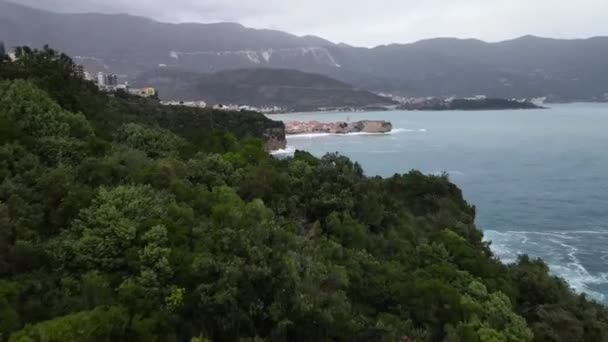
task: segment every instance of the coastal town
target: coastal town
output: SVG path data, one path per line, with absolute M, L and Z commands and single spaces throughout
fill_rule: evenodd
M 135 88 L 130 86 L 128 81 L 119 82 L 119 80 L 128 78 L 127 76 L 101 72 L 94 74 L 85 70 L 83 66 L 78 66 L 77 74 L 82 78 L 96 84 L 100 90 L 111 93 L 119 91 L 123 91 L 131 95 L 149 98 L 158 98 L 158 93 L 156 89 L 152 87 Z M 260 107 L 238 104 L 219 104 L 209 105 L 206 101 L 202 100 L 183 101 L 169 100 L 165 101 L 161 100 L 159 104 L 169 106 L 182 106 L 194 108 L 212 108 L 217 110 L 232 111 L 254 111 L 267 114 L 284 113 L 287 109 L 277 106 L 264 106 Z
M 299 121 L 285 122 L 285 131 L 287 135 L 308 134 L 320 134 L 324 133 L 335 134 L 366 133 L 375 133 L 379 134 L 392 132 L 392 125 L 390 122 L 381 120 L 361 120 L 363 121 L 349 122 L 329 122 L 331 123 L 317 121 L 303 122 Z
M 77 74 L 81 77 L 96 84 L 100 90 L 112 93 L 119 91 L 124 91 L 131 95 L 149 98 L 158 98 L 158 93 L 156 89 L 152 87 L 134 88 L 129 85 L 128 81 L 119 82 L 120 79 L 126 79 L 127 76 L 110 73 L 99 72 L 95 75 L 85 70 L 83 66 L 78 66 Z M 212 108 L 217 110 L 232 111 L 254 111 L 267 114 L 284 113 L 287 109 L 277 106 L 264 106 L 260 107 L 238 104 L 216 104 L 210 105 L 204 100 L 179 101 L 173 100 L 160 100 L 160 105 L 173 106 L 182 106 L 194 108 Z

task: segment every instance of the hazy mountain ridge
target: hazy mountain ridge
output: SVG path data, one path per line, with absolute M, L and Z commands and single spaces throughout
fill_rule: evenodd
M 77 57 L 77 61 L 92 69 L 106 69 L 133 76 L 163 64 L 190 71 L 211 73 L 224 70 L 248 68 L 284 68 L 323 74 L 371 90 L 414 96 L 468 96 L 482 94 L 494 97 L 546 97 L 555 101 L 592 100 L 608 100 L 608 86 L 605 81 L 608 70 L 608 37 L 571 40 L 552 39 L 529 36 L 497 43 L 488 43 L 474 39 L 437 38 L 409 44 L 391 44 L 368 49 L 333 43 L 318 37 L 306 36 L 300 37 L 279 31 L 250 29 L 238 24 L 229 23 L 211 24 L 169 24 L 127 15 L 85 14 L 57 14 L 0 1 L 0 38 L 10 46 L 26 44 L 40 46 L 47 43 Z
M 302 48 L 320 47 L 324 44 L 331 45 L 332 43 L 313 36 L 300 37 L 279 31 L 250 29 L 239 24 L 229 23 L 207 24 L 175 24 L 161 23 L 145 18 L 127 15 L 87 14 L 58 14 L 30 8 L 7 2 L 0 1 L 0 39 L 5 41 L 8 46 L 23 45 L 41 46 L 47 43 L 74 56 L 99 58 L 102 63 L 121 73 L 134 74 L 162 64 L 172 64 L 176 62 L 175 55 L 181 56 L 202 51 L 208 53 L 208 59 L 202 58 L 194 63 L 185 57 L 179 62 L 198 71 L 210 72 L 224 69 L 254 65 L 246 55 L 232 59 L 226 57 L 236 51 L 250 50 L 263 51 L 271 50 L 286 51 L 285 58 L 296 55 L 292 51 L 303 51 Z
M 321 108 L 360 107 L 394 104 L 391 100 L 354 87 L 343 82 L 321 75 L 286 69 L 270 69 L 266 68 L 227 70 L 212 74 L 202 74 L 170 68 L 160 68 L 141 74 L 135 81 L 135 86 L 152 86 L 158 89 L 161 99 L 186 101 L 191 100 L 204 100 L 211 104 L 244 104 L 256 106 L 276 106 L 291 110 L 315 110 Z
M 499 97 L 536 97 L 545 96 L 560 100 L 603 98 L 608 89 L 603 81 L 608 71 L 608 62 L 603 58 L 608 52 L 608 38 L 604 37 L 576 40 L 563 40 L 528 36 L 504 42 L 488 43 L 472 39 L 442 38 L 422 41 L 410 44 L 395 44 L 368 49 L 340 47 L 336 54 L 341 54 L 337 59 L 348 69 L 355 65 L 360 65 L 359 71 L 390 81 L 386 83 L 387 90 L 404 91 L 419 95 L 469 96 L 475 94 L 483 94 Z M 373 84 L 367 87 L 375 88 Z M 362 84 L 367 85 L 365 79 Z

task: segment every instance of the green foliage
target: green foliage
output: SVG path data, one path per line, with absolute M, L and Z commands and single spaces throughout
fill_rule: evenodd
M 92 128 L 83 115 L 79 114 L 74 114 L 64 110 L 50 99 L 47 94 L 25 81 L 18 80 L 10 82 L 0 82 L 1 95 L 0 100 L 0 121 L 5 124 L 3 129 L 4 133 L 0 141 L 9 142 L 16 140 L 20 141 L 27 145 L 31 145 L 37 155 L 50 164 L 55 164 L 64 162 L 75 163 L 82 159 L 88 152 L 89 145 L 93 136 Z
M 148 262 L 148 266 L 153 267 L 155 263 L 164 261 L 155 259 L 160 257 L 161 251 L 155 250 L 156 244 L 163 245 L 166 239 L 166 229 L 162 226 L 151 226 L 160 222 L 166 215 L 166 204 L 170 203 L 170 199 L 155 192 L 150 188 L 145 186 L 121 186 L 108 190 L 102 187 L 90 207 L 81 210 L 78 216 L 73 223 L 51 246 L 49 254 L 56 254 L 57 262 L 63 266 L 82 271 L 97 270 L 111 271 L 124 269 L 135 264 Z M 143 246 L 141 261 L 137 262 L 133 260 L 138 248 Z
M 528 328 L 524 319 L 513 312 L 511 306 L 509 299 L 503 294 L 499 292 L 489 294 L 485 286 L 478 282 L 472 282 L 468 287 L 465 295 L 463 296 L 462 303 L 472 313 L 467 322 L 459 325 L 459 331 L 476 331 L 480 341 L 532 341 L 533 337 L 532 332 Z
M 563 281 L 550 275 L 544 263 L 524 257 L 509 267 L 496 260 L 474 224 L 475 210 L 446 176 L 429 176 L 413 171 L 386 179 L 366 177 L 359 165 L 336 153 L 318 159 L 305 152 L 296 152 L 293 158 L 276 160 L 263 151 L 264 123 L 256 114 L 201 112 L 186 108 L 168 109 L 146 100 L 118 96 L 111 98 L 89 90 L 87 83 L 72 79 L 72 62 L 49 50 L 24 52 L 18 64 L 2 63 L 0 89 L 0 341 L 388 341 L 608 341 L 608 309 L 573 293 Z M 82 109 L 81 96 L 96 105 Z
M 178 155 L 180 150 L 186 146 L 186 142 L 181 138 L 169 131 L 151 128 L 136 124 L 125 124 L 117 131 L 115 141 L 118 143 L 123 144 L 131 148 L 145 152 L 151 158 L 174 156 Z
M 110 307 L 108 308 L 100 307 L 90 311 L 80 312 L 57 318 L 33 325 L 27 326 L 22 330 L 12 334 L 9 340 L 11 342 L 22 342 L 39 341 L 44 342 L 59 341 L 72 342 L 87 341 L 112 341 L 123 335 L 128 322 L 128 318 L 125 309 L 118 307 Z

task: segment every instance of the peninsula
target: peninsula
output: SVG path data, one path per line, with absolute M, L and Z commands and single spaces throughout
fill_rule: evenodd
M 483 96 L 474 98 L 454 99 L 428 98 L 418 99 L 403 102 L 396 108 L 402 110 L 417 110 L 430 111 L 453 110 L 461 110 L 465 111 L 480 110 L 505 110 L 528 109 L 543 109 L 544 107 L 537 105 L 530 101 L 526 100 L 519 100 L 496 98 L 488 98 Z
M 364 121 L 348 122 L 336 122 L 326 123 L 317 121 L 303 122 L 297 121 L 285 123 L 285 132 L 292 135 L 299 134 L 330 133 L 337 134 L 360 133 L 389 133 L 392 129 L 392 125 L 389 121 L 375 120 L 362 120 Z

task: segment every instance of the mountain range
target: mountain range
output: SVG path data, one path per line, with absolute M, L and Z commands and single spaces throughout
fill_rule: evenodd
M 177 70 L 169 67 L 164 67 L 142 73 L 134 80 L 133 84 L 140 87 L 151 86 L 157 90 L 161 99 L 183 101 L 203 99 L 209 104 L 246 104 L 254 106 L 277 106 L 290 111 L 309 111 L 323 108 L 330 109 L 344 107 L 363 108 L 369 106 L 385 106 L 397 104 L 387 98 L 379 96 L 368 91 L 357 89 L 348 84 L 319 74 L 307 73 L 290 69 L 276 69 L 266 68 L 226 70 L 211 74 L 197 73 Z
M 47 44 L 66 52 L 88 68 L 94 70 L 106 70 L 134 77 L 162 66 L 198 73 L 214 73 L 226 70 L 252 68 L 271 68 L 290 69 L 325 75 L 372 91 L 387 92 L 404 96 L 470 96 L 483 94 L 494 97 L 546 97 L 552 101 L 608 100 L 608 37 L 572 40 L 553 39 L 528 36 L 508 41 L 489 43 L 473 39 L 438 38 L 409 44 L 395 44 L 364 48 L 334 43 L 315 36 L 298 36 L 278 31 L 253 29 L 234 23 L 202 24 L 170 24 L 124 14 L 59 14 L 31 8 L 0 0 L 0 38 L 9 46 L 23 45 L 40 46 Z

